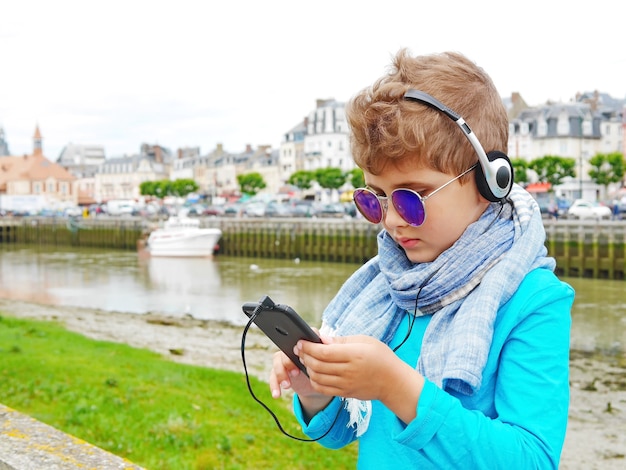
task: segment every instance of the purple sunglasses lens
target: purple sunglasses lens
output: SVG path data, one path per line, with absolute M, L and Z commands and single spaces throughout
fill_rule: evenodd
M 409 190 L 403 189 L 398 189 L 392 193 L 391 197 L 394 208 L 403 219 L 412 226 L 417 226 L 422 225 L 425 219 L 425 210 L 423 202 L 417 194 Z
M 366 220 L 372 223 L 379 223 L 382 219 L 382 207 L 377 197 L 368 190 L 359 189 L 354 192 L 353 197 L 356 207 Z

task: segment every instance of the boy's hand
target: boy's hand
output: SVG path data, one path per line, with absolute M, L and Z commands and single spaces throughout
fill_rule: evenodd
M 287 389 L 291 388 L 300 395 L 305 395 L 315 393 L 312 388 L 308 377 L 281 351 L 274 353 L 273 360 L 273 367 L 271 372 L 269 381 L 271 393 L 273 398 L 280 398 L 282 389 Z
M 394 363 L 399 360 L 390 348 L 380 341 L 364 335 L 341 337 L 323 338 L 324 345 L 315 344 L 304 341 L 299 341 L 294 351 L 307 368 L 312 388 L 318 392 L 326 395 L 356 398 L 364 400 L 381 399 L 385 393 L 385 382 L 387 378 L 387 372 Z
M 291 389 L 297 393 L 305 415 L 309 419 L 319 411 L 327 406 L 333 397 L 324 395 L 314 390 L 308 377 L 281 351 L 273 355 L 273 366 L 270 376 L 269 384 L 271 393 L 273 398 L 279 398 L 282 393 L 282 389 Z
M 281 395 L 281 389 L 287 389 L 292 388 L 299 396 L 318 395 L 312 389 L 309 379 L 281 350 L 273 355 L 273 367 L 270 376 L 270 390 L 273 398 L 279 398 Z M 318 337 L 320 334 L 319 329 L 313 328 Z M 294 352 L 297 356 L 297 351 L 294 347 Z
M 380 400 L 401 419 L 406 423 L 415 418 L 417 404 L 425 379 L 413 368 L 401 360 L 387 345 L 376 339 L 363 335 L 342 337 L 322 338 L 324 345 L 303 341 L 299 341 L 294 351 L 306 367 L 310 378 L 310 386 L 316 392 L 325 396 L 337 396 L 355 398 L 363 400 Z

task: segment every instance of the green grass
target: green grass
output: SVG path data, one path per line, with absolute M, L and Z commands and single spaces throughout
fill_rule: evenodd
M 0 402 L 66 432 L 151 470 L 278 468 L 282 469 L 355 468 L 356 444 L 335 452 L 314 443 L 297 442 L 282 435 L 271 417 L 249 394 L 243 374 L 175 363 L 147 350 L 132 348 L 123 344 L 91 340 L 66 330 L 58 324 L 0 316 Z M 272 400 L 266 383 L 251 378 L 255 393 L 274 410 L 286 431 L 304 438 L 292 414 L 290 400 Z

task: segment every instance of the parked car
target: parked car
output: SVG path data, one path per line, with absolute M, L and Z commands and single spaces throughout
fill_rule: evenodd
M 250 217 L 263 217 L 265 214 L 265 203 L 260 201 L 250 202 L 246 203 L 243 207 L 243 215 Z
M 196 204 L 188 206 L 187 205 L 184 209 L 188 217 L 195 217 L 199 216 L 204 215 L 205 207 L 200 204 Z
M 346 211 L 345 206 L 341 203 L 329 203 L 325 204 L 322 204 L 315 208 L 314 217 L 331 218 L 346 218 L 350 216 Z
M 203 211 L 202 215 L 212 217 L 220 216 L 224 215 L 225 211 L 225 207 L 221 205 L 208 205 Z
M 69 207 L 66 207 L 63 211 L 63 215 L 67 217 L 77 217 L 82 215 L 83 211 L 83 209 L 77 206 L 73 206 Z
M 243 211 L 243 205 L 240 203 L 229 203 L 224 206 L 223 215 L 229 217 L 238 217 L 242 215 Z
M 294 217 L 312 217 L 315 212 L 315 205 L 313 201 L 309 200 L 298 200 L 293 202 L 292 203 L 292 213 Z
M 294 212 L 291 205 L 287 203 L 275 202 L 269 202 L 265 208 L 264 217 L 276 217 L 281 218 L 294 216 Z
M 557 218 L 566 217 L 570 206 L 571 206 L 571 201 L 565 198 L 561 197 L 557 197 L 553 199 L 550 199 L 546 197 L 536 198 L 543 218 Z
M 626 219 L 626 196 L 623 196 L 620 200 L 615 202 L 616 206 L 614 209 L 614 218 L 621 220 Z
M 568 217 L 578 219 L 589 219 L 589 218 L 598 220 L 603 219 L 611 219 L 612 215 L 612 210 L 607 206 L 581 199 L 577 199 L 570 206 L 567 213 Z

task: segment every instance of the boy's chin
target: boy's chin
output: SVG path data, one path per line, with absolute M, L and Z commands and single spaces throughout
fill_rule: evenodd
M 411 262 L 416 264 L 421 263 L 425 263 L 434 261 L 440 253 L 434 253 L 424 250 L 411 250 L 403 249 L 407 257 Z

